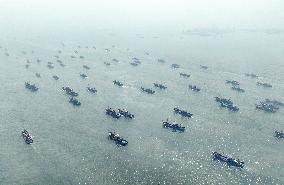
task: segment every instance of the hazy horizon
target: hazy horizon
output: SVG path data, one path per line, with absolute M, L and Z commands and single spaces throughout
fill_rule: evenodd
M 233 0 L 179 0 L 181 1 L 159 0 L 154 1 L 148 0 L 122 0 L 118 1 L 114 0 L 98 1 L 99 0 L 89 1 L 85 0 L 77 1 L 70 1 L 64 0 L 58 1 L 52 0 L 48 1 L 40 0 L 28 0 L 24 1 L 18 0 L 0 0 L 1 5 L 0 8 L 1 13 L 0 18 L 1 33 L 10 32 L 21 32 L 56 31 L 66 31 L 74 29 L 83 31 L 87 29 L 103 29 L 143 31 L 162 31 L 166 32 L 167 30 L 180 31 L 190 29 L 264 29 L 284 29 L 283 21 L 284 19 L 284 1 L 278 0 L 241 0 L 237 1 Z

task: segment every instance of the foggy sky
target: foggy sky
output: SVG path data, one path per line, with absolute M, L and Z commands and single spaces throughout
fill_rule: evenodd
M 284 0 L 99 0 L 4 0 L 0 0 L 0 29 L 14 30 L 18 29 L 24 30 L 33 29 L 66 28 L 70 29 L 94 27 L 122 29 L 170 29 L 207 28 L 230 28 L 271 29 L 284 29 Z

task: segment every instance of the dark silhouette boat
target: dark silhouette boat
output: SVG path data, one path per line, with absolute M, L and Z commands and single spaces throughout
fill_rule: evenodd
M 171 67 L 175 69 L 180 68 L 180 65 L 178 64 L 172 64 Z
M 80 76 L 84 79 L 88 77 L 86 74 L 80 74 Z
M 245 73 L 245 76 L 253 78 L 258 78 L 258 75 L 251 73 Z
M 122 146 L 126 146 L 128 143 L 128 141 L 124 139 L 114 132 L 109 132 L 108 135 L 109 139 L 113 141 L 118 145 Z
M 145 92 L 149 94 L 154 94 L 156 92 L 154 90 L 147 88 L 141 87 L 142 92 Z
M 168 121 L 163 121 L 162 126 L 165 128 L 172 129 L 173 132 L 180 131 L 178 132 L 183 132 L 185 131 L 185 127 L 180 124 L 174 123 L 175 122 L 171 123 Z
M 33 143 L 33 138 L 31 134 L 29 134 L 29 133 L 25 128 L 22 132 L 22 136 L 26 144 L 30 144 Z
M 165 60 L 163 59 L 157 59 L 157 61 L 161 63 L 165 63 Z
M 49 69 L 53 69 L 54 67 L 53 63 L 51 63 L 49 62 L 47 66 Z
M 245 90 L 237 86 L 234 86 L 230 88 L 232 89 L 232 90 L 243 93 L 245 92 Z
M 119 60 L 114 58 L 114 59 L 111 60 L 114 62 L 119 62 Z
M 88 87 L 87 88 L 88 91 L 93 93 L 97 93 L 97 90 L 93 87 L 94 88 Z
M 281 108 L 279 107 L 283 107 L 284 105 L 282 102 L 275 100 L 265 99 L 264 101 L 260 101 L 260 103 L 258 104 L 256 104 L 256 108 L 262 110 L 264 110 L 266 112 L 274 113 L 278 111 Z
M 135 118 L 135 116 L 125 109 L 118 109 L 118 113 L 126 118 L 133 119 Z
M 36 84 L 30 84 L 29 82 L 25 82 L 25 87 L 30 90 L 30 91 L 35 92 L 39 90 L 39 88 L 34 85 Z
M 189 87 L 192 91 L 199 92 L 200 90 L 202 90 L 195 85 L 189 85 Z
M 189 78 L 191 76 L 188 74 L 184 73 L 180 73 L 180 76 L 183 77 Z
M 129 63 L 133 66 L 138 66 L 138 63 L 133 62 Z
M 35 76 L 39 78 L 42 76 L 38 73 L 36 73 Z
M 234 159 L 230 157 L 228 157 L 224 155 L 217 152 L 213 152 L 213 155 L 212 153 L 213 160 L 217 160 L 225 163 L 230 166 L 234 166 L 236 167 L 243 168 L 244 166 L 244 162 L 243 162 L 238 159 Z
M 89 66 L 85 65 L 83 65 L 83 68 L 89 70 L 91 68 Z
M 226 84 L 233 84 L 231 85 L 236 86 L 240 85 L 240 83 L 234 80 L 226 80 Z
M 73 104 L 75 106 L 80 106 L 81 105 L 81 101 L 80 103 L 76 98 L 72 97 L 69 99 L 69 103 Z
M 230 110 L 235 112 L 239 111 L 239 108 L 233 104 L 233 103 L 230 99 L 215 97 L 216 102 L 220 103 L 220 106 L 223 107 L 224 107 Z
M 78 96 L 78 92 L 77 94 L 72 88 L 68 87 L 62 87 L 63 91 L 65 91 L 67 95 L 69 95 L 73 97 L 74 97 Z
M 184 117 L 190 118 L 194 115 L 190 113 L 177 107 L 174 108 L 174 113 L 179 114 L 183 117 Z
M 113 109 L 108 107 L 107 109 L 106 107 L 106 114 L 114 118 L 119 119 L 122 115 L 117 111 Z
M 156 87 L 164 90 L 168 88 L 165 86 L 165 85 L 157 83 L 154 83 L 154 87 Z
M 275 137 L 279 139 L 284 139 L 284 132 L 282 131 L 275 131 Z
M 54 80 L 59 80 L 59 77 L 55 75 L 53 77 Z
M 116 86 L 122 87 L 123 85 L 123 83 L 119 81 L 115 80 L 113 81 L 114 85 L 118 85 Z
M 118 119 L 122 117 L 123 115 L 126 118 L 130 119 L 134 119 L 135 118 L 134 114 L 132 114 L 128 111 L 125 109 L 120 109 L 116 110 L 109 107 L 107 108 L 106 109 L 106 114 L 114 118 Z
M 258 86 L 262 86 L 266 88 L 272 88 L 272 85 L 268 83 L 258 82 L 257 83 Z

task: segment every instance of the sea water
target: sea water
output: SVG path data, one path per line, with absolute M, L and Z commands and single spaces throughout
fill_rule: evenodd
M 255 109 L 255 104 L 267 98 L 283 101 L 284 85 L 284 35 L 244 31 L 207 35 L 176 33 L 139 33 L 115 32 L 107 30 L 96 30 L 91 33 L 79 33 L 75 35 L 34 35 L 1 37 L 0 62 L 0 98 L 0 138 L 1 142 L 0 163 L 0 184 L 27 184 L 31 185 L 46 184 L 54 185 L 87 184 L 268 184 L 284 184 L 284 141 L 274 138 L 274 130 L 284 130 L 284 110 L 280 109 L 277 113 L 271 114 Z M 214 150 L 246 162 L 244 169 L 237 169 L 212 160 Z M 135 115 L 135 120 L 120 119 L 116 120 L 106 115 L 105 110 L 108 106 L 115 108 L 125 108 Z M 240 112 L 232 112 L 219 106 L 214 100 L 215 96 L 229 98 L 240 108 Z M 183 124 L 187 129 L 183 134 L 162 128 L 162 120 L 168 119 Z M 78 100 L 83 104 L 79 107 L 75 107 L 68 102 L 69 98 L 62 90 L 62 86 L 69 86 L 79 93 Z M 114 130 L 130 143 L 125 147 L 119 147 L 107 138 L 108 132 Z M 155 82 L 166 84 L 167 90 L 155 89 L 156 93 L 152 95 L 141 92 L 140 87 L 153 88 Z M 225 84 L 226 79 L 239 81 L 245 93 L 232 92 L 230 85 Z M 194 114 L 193 118 L 183 118 L 172 112 L 176 105 Z M 22 129 L 27 129 L 34 137 L 34 143 L 30 145 L 25 144 L 21 136 Z M 38 92 L 33 93 L 25 89 L 25 82 L 34 83 L 40 88 Z M 273 87 L 269 89 L 257 86 L 257 81 L 272 83 Z M 136 67 L 129 64 L 133 57 L 140 58 L 141 64 Z M 201 92 L 194 92 L 187 88 L 189 84 L 201 87 Z M 259 75 L 259 79 L 246 78 L 245 73 L 254 73 Z M 88 86 L 97 88 L 98 92 L 94 95 L 86 90 Z M 118 80 L 124 83 L 123 87 L 114 86 L 113 80 Z M 66 67 L 61 67 L 56 61 L 56 54 Z M 47 68 L 47 62 L 54 62 L 54 69 Z M 179 72 L 190 74 L 189 78 L 180 77 Z M 181 65 L 179 69 L 170 68 L 173 63 Z M 80 78 L 81 73 L 87 74 L 88 78 L 84 79 Z M 53 74 L 59 76 L 59 81 L 52 79 Z M 160 58 L 167 62 L 163 63 L 156 62 Z M 83 65 L 88 65 L 90 70 L 83 69 Z M 208 66 L 207 70 L 202 69 L 200 65 Z M 40 73 L 41 77 L 37 78 L 34 73 Z M 111 63 L 107 67 L 104 62 Z M 119 62 L 112 61 L 115 57 Z M 72 60 L 71 55 L 77 56 Z

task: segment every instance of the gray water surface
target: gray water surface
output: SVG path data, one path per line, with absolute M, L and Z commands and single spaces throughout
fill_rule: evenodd
M 283 109 L 272 115 L 255 109 L 255 104 L 266 98 L 283 101 L 284 85 L 284 34 L 269 35 L 264 33 L 233 32 L 216 36 L 203 36 L 178 33 L 170 35 L 146 33 L 142 36 L 126 33 L 114 33 L 107 30 L 98 30 L 94 33 L 74 36 L 49 36 L 3 37 L 0 41 L 0 77 L 1 81 L 0 128 L 1 151 L 0 156 L 0 184 L 23 184 L 35 185 L 44 184 L 57 185 L 85 184 L 284 184 L 284 141 L 274 138 L 274 130 L 284 130 Z M 211 154 L 214 150 L 240 159 L 246 163 L 244 169 L 237 169 L 212 160 Z M 113 119 L 105 115 L 106 106 L 117 108 L 126 108 L 135 115 L 135 120 Z M 215 96 L 231 98 L 240 109 L 237 113 L 220 108 L 214 100 Z M 64 86 L 70 86 L 80 94 L 78 98 L 83 104 L 79 107 L 73 107 L 68 101 L 68 97 L 60 90 Z M 167 118 L 186 125 L 186 132 L 178 133 L 162 128 L 161 122 Z M 107 133 L 114 130 L 130 142 L 127 147 L 119 147 L 107 139 Z M 140 86 L 153 87 L 154 82 L 164 83 L 169 87 L 165 91 L 157 89 L 154 95 L 145 94 L 139 90 Z M 173 114 L 173 109 L 176 105 L 194 114 L 193 118 L 185 119 Z M 246 91 L 242 94 L 231 90 L 229 85 L 224 84 L 226 80 L 237 80 Z M 25 144 L 20 134 L 24 127 L 34 136 L 34 142 L 31 146 Z M 39 86 L 40 90 L 34 94 L 23 87 L 27 80 Z M 274 86 L 271 90 L 256 85 L 257 81 L 269 82 Z M 136 67 L 129 64 L 133 56 L 139 58 L 143 64 Z M 201 87 L 201 93 L 195 93 L 188 89 L 189 83 Z M 98 94 L 91 94 L 85 89 L 89 84 L 98 90 Z M 119 80 L 125 83 L 125 87 L 120 88 L 112 84 L 112 80 Z M 260 76 L 258 80 L 245 77 L 245 73 L 254 73 Z M 67 66 L 61 67 L 56 61 L 55 54 Z M 180 78 L 179 72 L 191 74 L 190 78 Z M 47 68 L 47 62 L 54 62 L 54 69 Z M 169 67 L 174 63 L 181 65 L 179 69 Z M 88 75 L 87 79 L 80 78 L 80 72 Z M 158 58 L 164 58 L 166 63 L 157 63 Z M 25 68 L 27 58 L 30 60 L 29 69 Z M 61 78 L 55 82 L 52 75 L 57 75 Z M 200 65 L 209 66 L 207 70 L 201 69 Z M 35 73 L 41 73 L 41 78 L 36 78 Z M 83 69 L 84 64 L 89 66 L 90 70 Z M 110 62 L 111 66 L 106 66 L 103 62 Z M 119 59 L 118 63 L 112 61 L 113 58 Z M 78 57 L 74 59 L 70 58 L 71 54 Z M 7 51 L 11 56 L 3 55 Z M 73 52 L 78 49 L 78 55 Z M 86 58 L 80 59 L 80 54 Z M 105 52 L 106 47 L 111 51 Z M 41 59 L 40 64 L 35 61 Z

